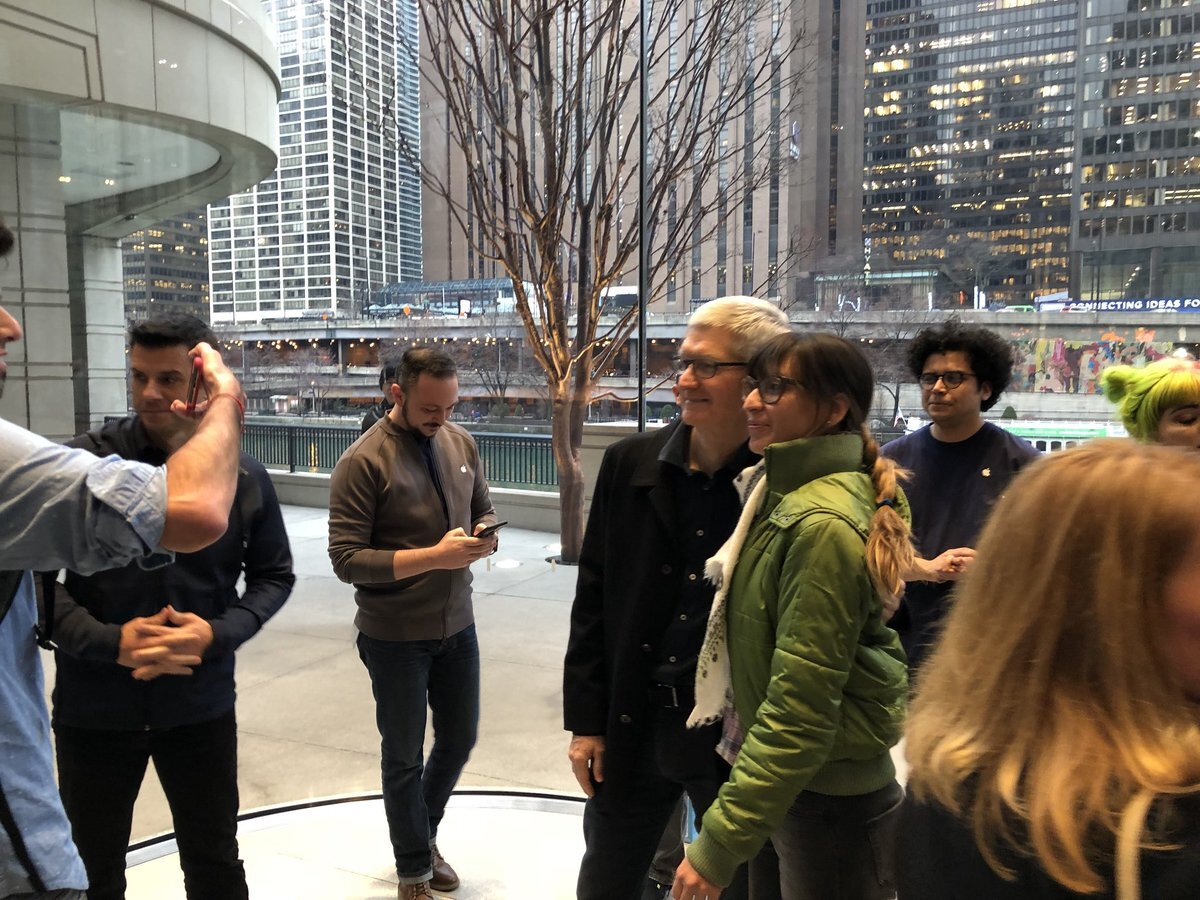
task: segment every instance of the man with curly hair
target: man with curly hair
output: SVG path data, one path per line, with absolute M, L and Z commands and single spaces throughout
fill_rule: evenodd
M 931 424 L 883 446 L 882 452 L 913 474 L 905 486 L 912 513 L 913 533 L 922 558 L 910 576 L 904 599 L 891 624 L 900 634 L 909 659 L 910 674 L 915 674 L 938 633 L 953 583 L 974 561 L 972 546 L 992 505 L 1006 489 L 1016 472 L 1039 453 L 1027 442 L 984 420 L 982 413 L 994 406 L 1012 378 L 1013 357 L 1010 345 L 993 332 L 950 320 L 940 327 L 921 330 L 909 346 L 908 365 L 921 387 L 922 404 Z

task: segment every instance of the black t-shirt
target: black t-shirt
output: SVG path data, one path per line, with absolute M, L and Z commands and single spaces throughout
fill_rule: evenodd
M 883 446 L 882 453 L 913 473 L 903 486 L 911 508 L 913 531 L 919 553 L 928 560 L 951 548 L 974 546 L 988 513 L 1021 467 L 1040 454 L 1029 443 L 986 421 L 976 434 L 960 442 L 944 442 L 933 437 L 930 425 Z M 907 586 L 903 604 L 891 624 L 900 634 L 913 671 L 920 665 L 937 633 L 953 583 L 912 582 Z

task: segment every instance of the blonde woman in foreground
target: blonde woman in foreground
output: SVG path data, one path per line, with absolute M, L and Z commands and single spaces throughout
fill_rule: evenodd
M 1104 439 L 1044 458 L 1022 473 L 996 507 L 977 547 L 977 562 L 964 581 L 913 704 L 906 737 L 910 771 L 899 849 L 899 900 L 993 900 L 1089 897 L 1160 900 L 1200 898 L 1200 519 L 1195 498 L 1200 487 L 1200 455 L 1169 447 Z

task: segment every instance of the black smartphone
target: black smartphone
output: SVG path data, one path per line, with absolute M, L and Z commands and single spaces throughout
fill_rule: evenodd
M 194 413 L 199 397 L 200 389 L 203 383 L 201 376 L 203 371 L 203 362 L 201 357 L 194 357 L 193 363 L 188 385 L 186 411 L 189 413 Z
M 506 521 L 501 521 L 487 527 L 473 536 L 477 538 L 483 538 L 492 536 L 509 523 Z

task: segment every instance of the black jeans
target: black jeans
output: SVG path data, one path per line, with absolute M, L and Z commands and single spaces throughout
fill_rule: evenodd
M 134 806 L 149 759 L 153 761 L 172 814 L 188 900 L 243 900 L 249 896 L 236 838 L 238 805 L 236 727 L 233 711 L 209 722 L 142 731 L 108 731 L 59 725 L 55 727 L 60 792 L 89 880 L 88 900 L 123 900 L 125 893 L 125 860 Z
M 686 790 L 699 821 L 715 798 L 728 773 L 728 766 L 714 752 L 720 733 L 720 724 L 694 729 L 685 727 L 689 709 L 665 708 L 652 711 L 655 720 L 637 749 L 634 763 L 627 782 L 614 789 L 604 782 L 596 786 L 596 795 L 586 802 L 583 825 L 586 848 L 580 869 L 577 887 L 577 900 L 635 900 L 642 897 L 653 857 L 679 799 Z M 744 876 L 742 872 L 722 895 L 723 900 L 741 900 L 744 896 Z
M 822 900 L 890 900 L 895 897 L 895 842 L 903 791 L 895 781 L 874 793 L 858 796 L 832 796 L 803 791 L 796 799 L 781 826 L 770 837 L 778 860 L 763 855 L 750 862 L 750 900 L 794 900 L 812 898 Z
M 480 653 L 474 624 L 444 640 L 382 641 L 360 634 L 357 641 L 359 654 L 370 675 L 376 706 L 377 726 L 381 735 L 381 773 L 385 811 L 399 879 L 406 885 L 428 880 L 432 875 L 430 844 L 434 840 L 448 800 L 476 742 L 480 712 Z M 423 754 L 428 709 L 432 714 L 434 741 L 427 761 Z

